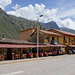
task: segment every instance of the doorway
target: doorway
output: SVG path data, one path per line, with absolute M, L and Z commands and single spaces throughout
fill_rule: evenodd
M 8 48 L 7 53 L 7 60 L 12 60 L 12 49 L 10 48 Z
M 53 42 L 55 40 L 53 36 L 52 38 Z

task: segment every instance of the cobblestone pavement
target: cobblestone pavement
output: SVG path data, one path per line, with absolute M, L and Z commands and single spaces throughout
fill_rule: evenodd
M 29 59 L 33 61 L 21 62 L 9 64 L 6 64 L 0 65 L 0 75 L 75 75 L 75 55 L 64 55 L 62 56 L 48 57 L 42 58 L 38 60 L 36 59 L 37 60 L 31 59 Z

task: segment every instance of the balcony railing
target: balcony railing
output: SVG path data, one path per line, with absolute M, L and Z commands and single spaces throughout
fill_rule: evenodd
M 73 41 L 68 41 L 64 40 L 63 43 L 65 45 L 75 45 L 75 42 Z
M 75 42 L 70 42 L 69 45 L 75 45 Z

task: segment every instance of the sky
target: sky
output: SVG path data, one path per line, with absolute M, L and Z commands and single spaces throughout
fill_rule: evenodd
M 75 0 L 0 0 L 0 8 L 2 8 L 5 12 L 6 10 L 7 15 L 8 14 L 14 15 L 18 17 L 22 17 L 26 19 L 32 20 L 33 21 L 37 21 L 38 18 L 40 22 L 47 23 L 51 21 L 55 21 L 58 25 L 59 27 L 63 27 L 70 28 L 75 30 Z M 40 17 L 41 13 L 43 16 L 44 17 Z

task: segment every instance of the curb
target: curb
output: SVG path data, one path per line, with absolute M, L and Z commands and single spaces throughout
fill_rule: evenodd
M 32 59 L 22 60 L 15 61 L 9 62 L 11 61 L 4 63 L 5 62 L 0 63 L 0 65 L 10 64 L 19 63 L 27 62 L 34 61 L 42 60 L 51 59 L 59 58 L 64 57 L 68 57 L 73 55 L 65 55 L 63 56 L 59 56 L 51 57 L 39 58 Z

